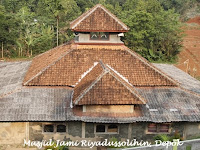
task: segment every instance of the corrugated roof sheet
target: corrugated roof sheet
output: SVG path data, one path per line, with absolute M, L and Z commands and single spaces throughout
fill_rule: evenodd
M 179 69 L 172 65 L 166 64 L 154 64 L 155 66 L 164 72 L 169 76 L 171 77 L 182 85 L 180 86 L 182 87 L 189 90 L 194 92 L 200 94 L 200 83 L 199 81 L 188 74 Z
M 20 90 L 14 90 L 11 88 L 12 92 L 0 98 L 0 121 L 83 121 L 88 122 L 111 123 L 129 123 L 138 121 L 162 122 L 185 121 L 200 121 L 200 97 L 191 93 L 186 90 L 174 87 L 175 88 L 169 88 L 165 87 L 161 88 L 137 88 L 137 90 L 147 101 L 148 108 L 144 105 L 140 106 L 143 116 L 138 117 L 130 116 L 125 115 L 124 117 L 108 116 L 103 115 L 102 117 L 97 116 L 83 115 L 76 115 L 70 107 L 71 95 L 73 90 L 68 88 L 62 87 L 22 87 L 22 82 L 24 74 L 30 63 L 31 62 L 2 62 L 0 65 L 1 79 L 3 78 L 0 83 L 4 83 L 4 81 L 11 81 L 15 75 L 19 74 L 18 78 L 12 86 L 13 82 L 7 82 L 7 84 L 4 84 L 3 89 L 7 87 L 15 87 L 15 84 Z M 160 68 L 166 71 L 169 70 L 175 73 L 170 73 L 173 78 L 179 78 L 180 85 L 191 87 L 195 84 L 196 92 L 199 93 L 200 86 L 198 81 L 189 76 L 175 67 L 168 65 L 159 64 Z M 177 111 L 172 111 L 169 109 L 177 109 Z M 153 109 L 157 109 L 157 111 L 150 111 Z M 185 80 L 181 80 L 182 75 Z M 188 88 L 188 90 L 193 90 L 193 88 Z M 193 81 L 191 82 L 185 82 L 187 81 Z M 16 72 L 13 70 L 18 70 Z M 179 75 L 176 73 L 179 72 Z
M 195 95 L 182 89 L 178 88 L 137 88 L 138 92 L 147 100 L 148 109 L 147 111 L 149 112 L 152 122 L 159 122 L 188 121 L 192 121 L 190 122 L 196 121 L 200 121 L 200 109 L 197 107 L 200 103 L 200 96 Z M 150 111 L 150 109 L 157 109 L 157 111 Z M 171 111 L 171 109 L 177 109 L 177 111 Z
M 22 62 L 0 62 L 0 97 L 1 97 L 8 94 L 16 91 L 22 88 L 22 81 L 26 73 L 28 68 L 31 63 L 30 61 L 26 61 Z
M 19 91 L 6 96 L 7 97 L 0 98 L 0 121 L 65 121 L 66 119 L 67 103 L 70 99 L 72 91 L 73 90 L 62 88 L 45 88 L 39 87 L 37 88 L 24 88 Z

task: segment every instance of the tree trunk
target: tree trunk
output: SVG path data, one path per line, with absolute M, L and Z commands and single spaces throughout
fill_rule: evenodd
M 21 58 L 23 55 L 23 51 L 22 47 L 20 48 L 21 52 Z
M 59 28 L 58 30 L 59 26 L 58 28 L 59 22 L 59 17 L 57 15 L 57 47 L 59 43 L 59 38 L 58 40 L 59 34 Z
M 29 54 L 29 46 L 28 44 L 27 56 L 31 56 Z
M 20 48 L 18 48 L 18 57 L 20 57 L 21 56 L 20 52 L 21 52 Z
M 3 42 L 2 43 L 2 58 L 4 58 L 4 53 Z

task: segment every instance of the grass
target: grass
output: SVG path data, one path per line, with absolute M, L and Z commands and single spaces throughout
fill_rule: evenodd
M 30 57 L 20 57 L 12 58 L 8 58 L 4 57 L 3 59 L 1 58 L 0 57 L 0 62 L 2 60 L 7 62 L 20 61 L 27 61 L 32 60 L 32 57 L 28 58 Z
M 191 150 L 191 145 L 187 145 L 189 146 L 186 146 L 186 150 Z
M 200 76 L 199 76 L 197 77 L 195 78 L 200 81 Z

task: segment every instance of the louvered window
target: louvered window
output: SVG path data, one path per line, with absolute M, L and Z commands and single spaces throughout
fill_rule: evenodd
M 165 123 L 161 124 L 152 123 L 148 124 L 148 130 L 147 128 L 148 133 L 169 133 L 170 129 L 170 124 Z

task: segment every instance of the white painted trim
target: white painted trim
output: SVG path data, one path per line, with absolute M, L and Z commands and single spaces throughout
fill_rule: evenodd
M 133 86 L 128 80 L 127 78 L 126 78 L 114 69 L 110 66 L 107 64 L 106 65 L 107 67 L 114 72 L 119 76 L 128 84 L 131 86 Z
M 85 138 L 85 127 L 86 123 L 84 122 L 82 122 L 82 138 Z
M 85 72 L 81 75 L 81 77 L 75 85 L 77 85 L 86 75 L 92 71 L 94 67 L 98 64 L 98 62 L 94 62 L 93 66 L 91 67 Z
M 75 101 L 76 102 L 74 102 L 76 106 L 78 103 L 85 94 L 98 82 L 107 72 L 106 69 L 104 72 L 103 70 L 103 74 L 102 72 L 98 78 L 97 76 L 97 79 L 92 83 L 90 83 L 92 84 L 88 86 L 78 97 Z
M 119 79 L 114 75 L 110 72 L 109 71 L 110 74 L 122 84 L 124 85 L 122 86 L 124 86 L 133 94 L 138 98 L 140 99 L 138 100 L 141 100 L 145 105 L 146 103 L 145 101 L 144 98 L 142 98 L 139 94 L 135 93 L 138 91 L 135 91 L 131 90 L 131 88 L 127 87 L 124 83 L 119 80 L 121 79 Z M 133 86 L 131 86 L 132 87 L 133 89 Z
M 92 13 L 100 6 L 96 5 L 94 8 L 90 8 L 94 10 L 92 10 L 82 18 L 73 26 L 71 28 L 73 29 L 81 22 L 86 18 L 92 14 L 90 13 Z M 87 12 L 86 11 L 86 13 L 87 13 Z M 80 15 L 80 17 L 81 17 L 81 16 Z M 78 18 L 77 17 L 77 19 L 78 19 Z M 73 23 L 73 22 L 72 21 L 72 23 Z
M 82 18 L 73 26 L 70 28 L 74 29 L 77 25 L 78 27 L 78 23 L 79 24 L 89 16 L 98 8 L 102 8 L 107 14 L 115 20 L 126 30 L 128 30 L 128 27 L 124 24 L 116 17 L 110 13 L 107 9 L 106 9 L 101 5 L 99 4 L 94 7 L 90 9 L 92 9 L 92 10 Z M 73 20 L 72 24 L 74 22 Z
M 134 105 L 131 105 L 130 110 L 131 113 L 135 112 L 134 111 Z
M 84 105 L 82 106 L 83 108 L 83 112 L 86 112 L 87 111 L 86 107 L 88 106 Z

